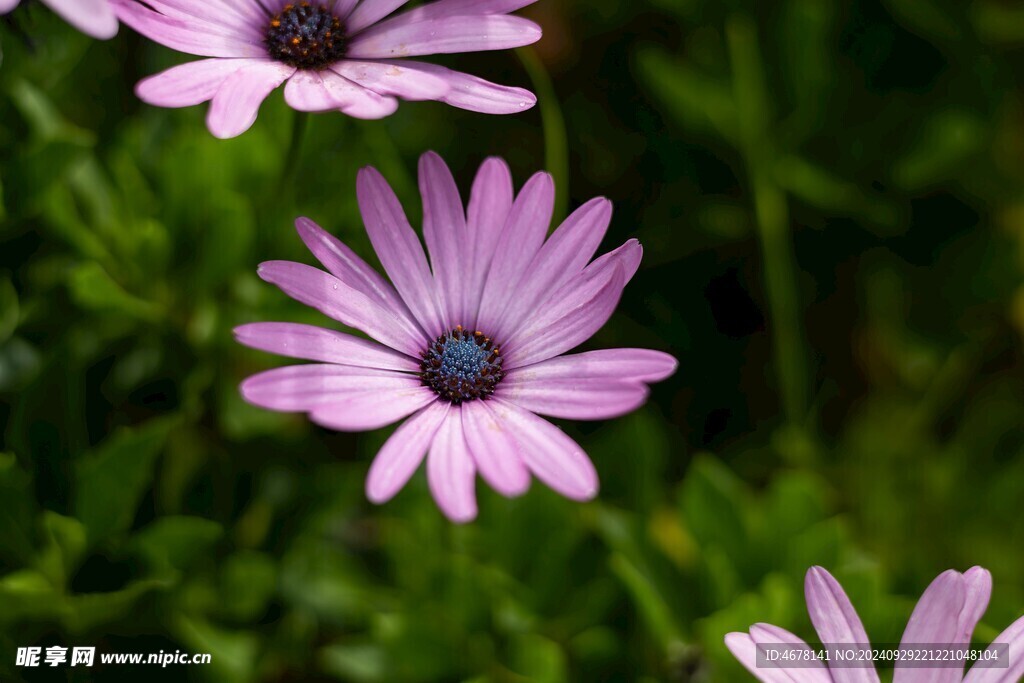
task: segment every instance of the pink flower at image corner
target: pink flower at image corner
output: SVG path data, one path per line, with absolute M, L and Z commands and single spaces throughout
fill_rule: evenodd
M 972 633 L 988 606 L 992 587 L 991 575 L 985 568 L 974 567 L 963 573 L 949 570 L 939 575 L 927 588 L 915 607 L 902 637 L 901 646 L 919 645 L 965 647 L 970 645 Z M 747 633 L 733 632 L 725 636 L 725 643 L 733 654 L 756 678 L 767 683 L 879 683 L 878 674 L 872 666 L 829 669 L 824 663 L 812 668 L 773 668 L 757 666 L 757 646 L 784 644 L 801 650 L 810 647 L 797 636 L 781 628 L 768 624 L 754 624 Z M 806 575 L 805 592 L 809 615 L 822 644 L 850 644 L 867 645 L 869 640 L 857 613 L 837 580 L 822 567 L 812 567 Z M 1000 634 L 989 649 L 994 653 L 996 644 L 1008 644 L 1009 666 L 1005 668 L 974 666 L 965 675 L 962 668 L 918 668 L 896 665 L 892 683 L 1018 683 L 1024 675 L 1024 617 L 1020 617 Z
M 147 0 L 111 0 L 121 21 L 154 41 L 181 52 L 208 58 L 179 65 L 140 81 L 135 92 L 145 102 L 160 107 L 185 107 L 211 101 L 206 122 L 211 133 L 221 139 L 241 135 L 255 122 L 262 100 L 283 83 L 285 101 L 295 110 L 307 112 L 338 111 L 357 118 L 372 119 L 384 118 L 397 110 L 398 100 L 438 100 L 459 108 L 491 114 L 517 113 L 533 106 L 537 99 L 527 90 L 502 86 L 442 66 L 406 58 L 426 55 L 508 49 L 532 44 L 541 38 L 541 29 L 534 22 L 509 14 L 537 0 L 436 0 L 392 17 L 408 0 Z
M 665 353 L 646 349 L 622 348 L 563 355 L 595 334 L 611 316 L 626 284 L 638 269 L 643 250 L 635 238 L 591 261 L 611 221 L 611 202 L 597 197 L 578 208 L 547 238 L 556 193 L 551 176 L 537 172 L 515 196 L 509 167 L 500 159 L 490 158 L 479 169 L 466 210 L 449 169 L 437 154 L 427 153 L 419 161 L 426 253 L 390 186 L 374 168 L 363 168 L 357 178 L 357 198 L 368 235 L 390 282 L 343 244 L 305 217 L 295 222 L 301 239 L 329 272 L 298 263 L 277 260 L 259 265 L 259 276 L 297 300 L 374 339 L 369 341 L 329 329 L 292 323 L 253 323 L 236 328 L 236 338 L 247 346 L 315 363 L 277 368 L 249 377 L 240 388 L 248 402 L 270 410 L 304 412 L 318 425 L 342 431 L 372 430 L 403 420 L 373 460 L 366 483 L 367 498 L 378 504 L 393 498 L 425 460 L 428 485 L 439 507 L 452 521 L 467 522 L 476 517 L 476 474 L 501 494 L 514 497 L 527 491 L 532 475 L 569 499 L 588 500 L 596 495 L 599 477 L 584 450 L 560 429 L 538 415 L 577 420 L 601 420 L 624 415 L 646 403 L 649 385 L 674 373 L 677 360 Z
M 114 37 L 118 31 L 118 21 L 112 6 L 108 0 L 41 0 L 44 4 L 75 28 L 88 35 L 98 39 L 104 40 Z M 20 4 L 21 0 L 0 0 L 0 15 L 4 15 L 12 11 Z

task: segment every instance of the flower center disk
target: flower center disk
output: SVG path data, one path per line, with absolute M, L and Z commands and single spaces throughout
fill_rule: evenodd
M 471 332 L 458 326 L 451 331 L 440 336 L 423 352 L 420 373 L 423 383 L 444 399 L 456 405 L 467 401 L 484 398 L 492 394 L 504 375 L 500 351 L 491 339 L 479 331 Z
M 306 2 L 285 5 L 281 12 L 273 16 L 267 29 L 264 41 L 270 56 L 274 59 L 301 69 L 321 70 L 344 57 L 347 46 L 344 23 L 324 5 Z

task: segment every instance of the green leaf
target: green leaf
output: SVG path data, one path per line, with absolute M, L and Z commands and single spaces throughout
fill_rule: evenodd
M 99 312 L 115 312 L 148 321 L 156 321 L 160 319 L 159 307 L 126 292 L 118 283 L 114 281 L 99 263 L 89 262 L 80 265 L 73 270 L 69 277 L 69 285 L 73 299 L 80 306 L 86 309 Z
M 37 560 L 37 565 L 41 572 L 48 576 L 54 586 L 63 589 L 69 578 L 78 566 L 86 547 L 86 532 L 84 527 L 77 519 L 66 517 L 51 511 L 45 511 L 42 516 L 42 526 L 44 530 L 45 544 Z
M 130 544 L 136 551 L 148 560 L 151 566 L 159 570 L 184 570 L 205 554 L 223 536 L 223 527 L 215 522 L 197 517 L 179 516 L 167 516 L 158 519 L 134 535 Z
M 324 670 L 342 680 L 363 683 L 386 680 L 386 674 L 388 670 L 388 655 L 379 645 L 370 643 L 353 643 L 355 644 L 334 645 L 323 648 L 320 652 L 321 665 Z
M 538 634 L 525 634 L 516 638 L 513 645 L 514 668 L 529 680 L 541 683 L 561 683 L 568 680 L 568 665 L 567 658 L 562 648 L 558 643 Z
M 0 277 L 0 345 L 11 337 L 18 325 L 20 316 L 18 294 L 8 277 Z
M 34 551 L 34 520 L 36 505 L 32 492 L 33 488 L 30 476 L 20 468 L 14 455 L 7 453 L 0 453 L 0 530 L 0 557 L 21 564 L 26 563 Z
M 74 508 L 75 514 L 85 525 L 92 545 L 110 536 L 124 531 L 131 525 L 137 506 L 153 478 L 155 461 L 176 421 L 173 417 L 152 421 L 139 428 L 123 429 L 111 436 L 92 453 L 81 459 L 76 465 Z
M 724 550 L 732 562 L 739 564 L 746 558 L 749 534 L 741 511 L 745 509 L 747 504 L 746 495 L 737 477 L 716 459 L 708 455 L 700 455 L 694 459 L 683 485 L 681 496 L 681 509 L 684 523 L 700 545 L 720 547 Z
M 171 583 L 164 580 L 148 579 L 133 582 L 121 590 L 101 593 L 78 594 L 66 598 L 66 611 L 63 617 L 64 626 L 73 633 L 83 633 L 103 624 L 123 619 L 145 595 L 155 590 L 162 590 L 170 587 Z

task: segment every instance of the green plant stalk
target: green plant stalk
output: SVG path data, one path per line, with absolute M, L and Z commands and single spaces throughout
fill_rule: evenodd
M 299 162 L 301 157 L 304 138 L 308 128 L 309 114 L 305 112 L 295 111 L 293 119 L 289 146 L 285 155 L 280 176 L 279 187 L 288 188 L 292 187 L 298 173 Z
M 534 49 L 527 47 L 516 49 L 517 55 L 526 70 L 537 95 L 545 142 L 545 168 L 555 179 L 556 197 L 554 213 L 554 224 L 558 225 L 566 216 L 568 212 L 569 184 L 569 152 L 565 121 L 552 81 L 542 61 Z
M 799 299 L 797 280 L 797 267 L 792 246 L 786 193 L 775 183 L 772 173 L 775 163 L 767 123 L 770 119 L 770 110 L 762 72 L 755 28 L 747 16 L 736 15 L 728 21 L 726 31 L 733 72 L 734 95 L 739 118 L 740 138 L 753 193 L 758 236 L 761 243 L 776 367 L 778 373 L 784 414 L 788 426 L 802 429 L 808 414 L 808 380 L 807 357 L 802 334 L 802 309 Z

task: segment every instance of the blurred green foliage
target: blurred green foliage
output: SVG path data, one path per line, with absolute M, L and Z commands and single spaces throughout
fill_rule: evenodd
M 519 117 L 485 117 L 430 103 L 410 103 L 383 123 L 314 116 L 292 184 L 280 185 L 293 115 L 275 95 L 252 130 L 235 141 L 216 141 L 204 129 L 202 108 L 158 111 L 134 100 L 133 82 L 180 59 L 123 29 L 117 40 L 99 44 L 71 31 L 38 5 L 20 9 L 0 27 L 0 617 L 0 676 L 5 680 L 139 680 L 130 668 L 45 671 L 14 668 L 16 646 L 95 645 L 100 652 L 209 651 L 212 666 L 145 670 L 147 681 L 747 681 L 722 644 L 723 633 L 766 620 L 812 637 L 803 604 L 802 575 L 810 564 L 826 565 L 842 580 L 876 642 L 896 642 L 917 595 L 940 570 L 982 564 L 995 573 L 995 599 L 975 637 L 989 641 L 1024 608 L 1024 520 L 1019 513 L 1024 485 L 1024 164 L 1024 101 L 1019 85 L 1024 12 L 1000 0 L 566 1 L 543 0 L 526 12 L 545 26 L 545 39 L 532 51 L 454 58 L 449 62 L 504 83 L 535 86 L 542 106 Z M 325 321 L 257 279 L 254 266 L 271 257 L 310 261 L 290 226 L 296 215 L 309 215 L 371 259 L 355 202 L 355 171 L 372 163 L 388 177 L 416 222 L 415 159 L 428 147 L 448 159 L 463 189 L 486 154 L 506 156 L 519 182 L 545 163 L 556 173 L 565 207 L 603 193 L 617 205 L 606 249 L 637 235 L 646 258 L 615 316 L 589 346 L 635 345 L 670 350 L 682 359 L 679 375 L 656 387 L 646 408 L 612 423 L 562 425 L 592 454 L 605 486 L 597 503 L 577 506 L 537 486 L 521 500 L 505 501 L 482 486 L 479 522 L 454 528 L 436 512 L 420 474 L 394 502 L 377 509 L 363 499 L 362 478 L 386 434 L 338 435 L 244 404 L 236 391 L 242 377 L 279 361 L 234 344 L 231 327 L 256 320 Z

